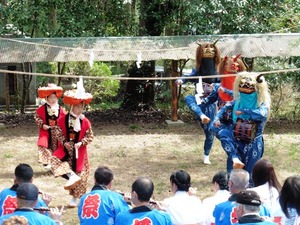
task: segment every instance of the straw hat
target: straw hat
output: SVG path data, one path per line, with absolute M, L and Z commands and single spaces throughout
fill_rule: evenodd
M 93 97 L 90 93 L 86 93 L 83 86 L 83 82 L 82 77 L 80 77 L 78 82 L 77 83 L 77 89 L 73 90 L 69 90 L 64 93 L 63 103 L 71 105 L 76 105 L 82 103 L 86 104 L 86 105 L 90 103 Z
M 46 98 L 50 95 L 54 93 L 55 95 L 56 93 L 57 98 L 60 98 L 61 97 L 63 92 L 63 88 L 52 83 L 49 83 L 47 87 L 42 87 L 38 88 L 38 97 L 41 98 Z

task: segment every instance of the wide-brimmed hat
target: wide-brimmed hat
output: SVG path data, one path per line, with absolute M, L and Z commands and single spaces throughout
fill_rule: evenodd
M 86 104 L 86 105 L 90 103 L 93 97 L 90 93 L 86 93 L 83 86 L 83 81 L 81 77 L 77 83 L 77 89 L 71 90 L 69 90 L 64 93 L 63 102 L 66 104 L 72 105 L 76 105 L 82 103 Z
M 63 92 L 63 88 L 52 83 L 49 83 L 47 87 L 42 87 L 38 88 L 38 97 L 41 98 L 46 98 L 50 95 L 52 94 L 56 94 L 57 98 L 60 98 L 61 97 Z

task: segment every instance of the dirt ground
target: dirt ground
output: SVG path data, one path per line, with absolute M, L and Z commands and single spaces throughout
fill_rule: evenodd
M 226 156 L 220 145 L 219 141 L 215 140 L 211 155 L 212 165 L 206 165 L 202 164 L 203 154 L 203 146 L 204 136 L 196 121 L 182 115 L 183 125 L 167 125 L 164 120 L 169 118 L 163 112 L 154 112 L 147 115 L 137 113 L 133 115 L 119 114 L 112 112 L 90 114 L 86 115 L 92 121 L 95 138 L 88 148 L 91 170 L 89 184 L 90 189 L 93 185 L 93 172 L 100 165 L 106 165 L 113 170 L 115 177 L 112 190 L 120 190 L 124 192 L 130 192 L 131 183 L 139 176 L 148 176 L 153 180 L 155 187 L 154 200 L 162 200 L 169 195 L 169 178 L 172 172 L 178 169 L 186 169 L 192 177 L 192 186 L 197 188 L 197 195 L 201 200 L 211 195 L 211 179 L 215 172 L 226 168 Z M 27 163 L 31 165 L 35 172 L 34 182 L 41 191 L 51 194 L 53 198 L 50 206 L 58 206 L 67 205 L 71 198 L 63 188 L 66 181 L 61 178 L 54 178 L 51 172 L 45 171 L 43 167 L 37 163 L 37 148 L 36 144 L 38 132 L 37 126 L 34 124 L 33 115 L 27 115 L 20 118 L 13 116 L 0 116 L 0 123 L 5 123 L 6 128 L 0 129 L 0 157 L 1 161 L 0 168 L 0 189 L 12 186 L 14 167 L 20 163 Z M 274 122 L 267 124 L 265 135 L 265 152 L 264 157 L 269 159 L 274 165 L 281 183 L 288 176 L 300 173 L 300 169 L 298 165 L 300 140 L 300 123 Z M 66 209 L 62 219 L 65 225 L 78 224 L 77 209 Z

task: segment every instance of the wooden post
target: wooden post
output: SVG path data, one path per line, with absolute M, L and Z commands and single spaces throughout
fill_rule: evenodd
M 5 92 L 6 98 L 5 96 L 6 100 L 6 111 L 10 111 L 10 101 L 9 86 L 9 78 L 10 74 L 6 74 L 5 77 Z
M 175 80 L 173 80 L 171 81 L 172 87 L 172 98 L 171 109 L 172 107 L 171 121 L 177 121 L 178 119 L 178 113 L 177 115 L 178 107 L 178 99 L 177 90 L 178 88 L 176 82 L 175 84 Z M 172 60 L 172 77 L 177 77 L 178 75 L 178 60 Z

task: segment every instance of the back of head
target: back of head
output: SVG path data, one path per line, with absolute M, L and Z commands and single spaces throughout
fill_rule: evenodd
M 275 170 L 271 162 L 266 159 L 259 159 L 255 164 L 252 171 L 252 176 L 253 182 L 255 187 L 262 185 L 263 185 L 268 182 L 270 186 L 272 186 L 278 190 L 279 192 L 281 188 L 281 186 L 276 175 Z
M 191 185 L 191 180 L 190 176 L 186 171 L 182 170 L 179 170 L 175 172 L 170 176 L 170 182 L 176 184 L 177 188 L 177 190 L 182 191 L 189 191 L 189 189 Z
M 244 190 L 248 187 L 249 183 L 249 174 L 246 170 L 240 169 L 235 169 L 231 171 L 229 180 L 231 183 L 230 187 L 230 191 L 232 194 L 237 193 L 238 193 L 243 190 Z
M 297 211 L 298 215 L 300 215 L 300 176 L 289 176 L 285 181 L 282 187 L 279 198 L 280 205 L 283 211 L 287 217 L 289 217 L 288 208 L 295 208 Z
M 18 182 L 20 183 L 27 182 L 31 182 L 33 177 L 33 170 L 30 165 L 26 164 L 22 164 L 24 163 L 20 164 L 15 168 L 15 176 Z
M 138 200 L 141 202 L 146 202 L 150 201 L 150 199 L 153 193 L 154 189 L 154 185 L 152 181 L 149 178 L 145 177 L 141 177 L 134 181 L 134 182 L 132 185 L 132 192 L 135 191 L 138 197 Z
M 220 190 L 228 190 L 228 173 L 224 171 L 220 171 L 218 172 L 213 176 L 212 183 L 216 183 L 215 182 L 219 185 Z
M 241 192 L 237 194 L 236 201 L 239 204 L 243 205 L 245 213 L 258 212 L 259 212 L 260 209 L 259 208 L 261 204 L 260 196 L 254 191 L 250 190 L 244 190 L 246 191 L 241 191 Z
M 107 186 L 105 185 L 107 185 L 112 181 L 114 177 L 113 178 L 113 173 L 108 167 L 102 166 L 97 168 L 94 175 L 95 181 L 98 184 Z
M 27 225 L 29 224 L 26 218 L 21 216 L 13 216 L 9 218 L 2 224 L 5 225 Z
M 38 199 L 38 195 L 39 193 L 38 189 L 34 184 L 30 183 L 23 183 L 17 188 L 16 195 L 17 193 L 17 198 L 19 199 L 31 201 L 36 201 Z

